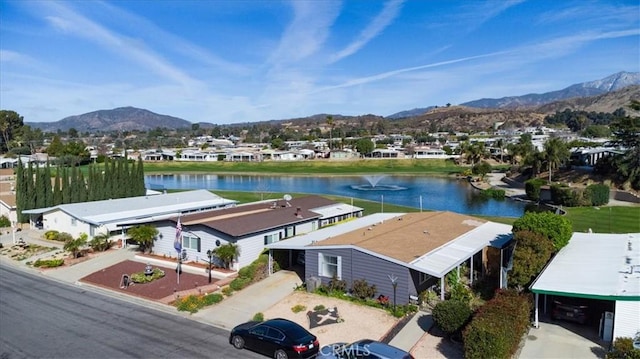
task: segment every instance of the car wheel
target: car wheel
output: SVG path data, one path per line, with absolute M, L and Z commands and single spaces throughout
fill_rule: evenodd
M 233 346 L 237 349 L 243 349 L 245 344 L 245 343 L 244 339 L 240 336 L 237 335 L 232 338 L 232 342 Z
M 288 356 L 285 351 L 281 350 L 277 350 L 274 354 L 274 358 L 277 359 L 288 359 Z

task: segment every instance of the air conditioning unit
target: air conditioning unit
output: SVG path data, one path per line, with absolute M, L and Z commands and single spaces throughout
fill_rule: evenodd
M 321 279 L 317 277 L 311 277 L 307 279 L 306 283 L 307 291 L 311 293 L 316 291 L 315 290 L 321 285 Z

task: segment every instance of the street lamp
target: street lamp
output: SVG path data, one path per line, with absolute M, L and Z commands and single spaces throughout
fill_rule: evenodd
M 212 276 L 211 272 L 212 270 L 212 266 L 214 255 L 214 251 L 209 249 L 206 253 L 207 254 L 209 267 L 208 268 L 208 283 L 211 283 L 212 281 Z
M 397 282 L 398 277 L 392 274 L 393 275 L 388 275 L 389 278 L 391 282 L 393 289 L 393 311 L 395 315 L 396 309 L 396 291 L 398 283 Z

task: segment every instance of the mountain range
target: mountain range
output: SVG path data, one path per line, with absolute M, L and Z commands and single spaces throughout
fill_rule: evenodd
M 354 116 L 332 115 L 336 123 L 350 123 L 364 118 L 373 120 L 388 119 L 427 128 L 444 127 L 452 129 L 472 125 L 481 127 L 489 124 L 481 118 L 491 118 L 495 122 L 511 121 L 515 124 L 526 125 L 535 125 L 547 114 L 566 109 L 602 112 L 612 112 L 621 107 L 626 107 L 631 99 L 640 100 L 640 72 L 620 72 L 602 79 L 573 85 L 564 89 L 540 94 L 531 94 L 493 99 L 488 98 L 467 102 L 460 105 L 443 107 L 433 106 L 402 111 L 386 117 L 374 115 Z M 121 107 L 109 110 L 100 110 L 64 118 L 55 122 L 25 122 L 33 128 L 38 128 L 45 132 L 67 131 L 72 128 L 80 132 L 103 132 L 139 130 L 148 131 L 159 127 L 172 129 L 189 128 L 194 124 L 186 120 L 176 117 L 158 114 L 145 109 L 130 107 Z M 318 122 L 324 122 L 327 115 L 313 115 L 305 118 L 265 121 L 259 123 L 285 123 L 296 122 L 300 123 L 311 122 L 317 127 Z M 202 129 L 216 126 L 210 123 L 197 123 Z

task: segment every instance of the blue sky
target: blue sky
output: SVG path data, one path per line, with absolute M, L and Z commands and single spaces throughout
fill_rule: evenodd
M 460 103 L 486 97 L 493 98 L 557 90 L 576 83 L 599 79 L 620 71 L 640 71 L 640 7 L 637 1 L 536 0 L 490 1 L 384 1 L 270 1 L 266 0 L 214 1 L 76 1 L 0 0 L 0 108 L 17 111 L 28 122 L 46 122 L 97 110 L 133 106 L 195 122 L 222 124 L 302 117 L 323 113 L 350 115 L 376 114 L 384 116 L 418 107 Z

